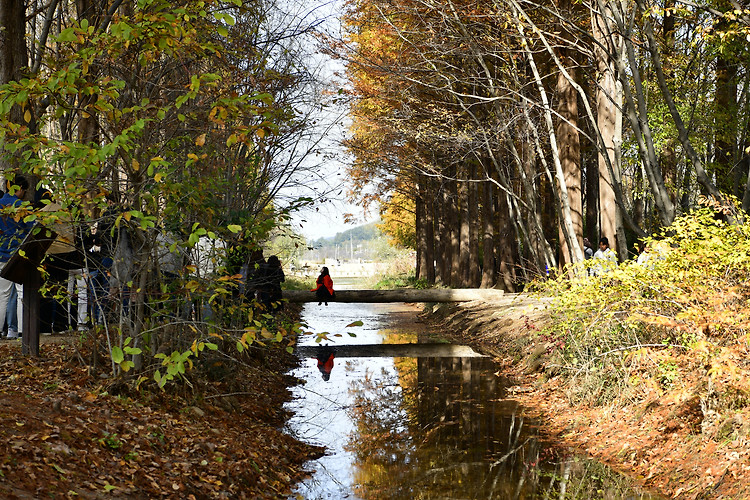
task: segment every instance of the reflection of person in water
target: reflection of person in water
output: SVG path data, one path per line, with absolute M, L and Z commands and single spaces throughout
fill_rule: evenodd
M 327 347 L 323 347 L 318 353 L 316 357 L 317 359 L 317 366 L 320 371 L 322 375 L 323 380 L 328 381 L 334 364 L 334 357 L 335 351 L 331 348 Z

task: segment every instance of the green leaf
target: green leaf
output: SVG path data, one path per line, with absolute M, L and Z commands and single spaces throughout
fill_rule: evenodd
M 207 342 L 206 343 L 206 347 L 207 347 L 211 350 L 215 351 L 218 350 L 218 345 L 213 343 Z
M 124 360 L 124 354 L 122 350 L 122 349 L 117 346 L 113 346 L 112 349 L 111 354 L 111 358 L 113 362 L 119 364 L 123 362 Z
M 242 226 L 234 224 L 230 224 L 228 227 L 229 230 L 233 233 L 238 233 L 242 230 Z
M 363 326 L 363 322 L 358 320 L 347 325 L 346 326 L 345 328 Z
M 58 42 L 75 42 L 79 40 L 75 32 L 75 29 L 71 27 L 64 30 L 59 34 L 57 38 Z

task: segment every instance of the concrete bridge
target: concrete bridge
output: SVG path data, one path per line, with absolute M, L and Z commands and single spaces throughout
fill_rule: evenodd
M 495 302 L 510 298 L 502 290 L 492 289 L 395 289 L 391 290 L 336 290 L 336 299 L 330 302 L 357 303 L 419 302 L 429 303 L 452 302 L 463 302 L 478 301 Z M 286 290 L 282 292 L 284 298 L 293 303 L 319 302 L 314 292 L 294 290 Z

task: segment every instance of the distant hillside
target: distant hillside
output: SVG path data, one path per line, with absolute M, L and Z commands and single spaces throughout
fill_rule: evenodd
M 354 242 L 361 242 L 376 239 L 382 235 L 380 231 L 377 227 L 377 222 L 373 222 L 365 225 L 355 227 L 346 231 L 338 233 L 335 236 L 327 238 L 320 238 L 312 242 L 313 247 L 333 246 L 332 245 Z
M 332 237 L 308 241 L 309 250 L 304 255 L 302 260 L 322 262 L 326 259 L 338 259 L 342 261 L 359 260 L 374 260 L 383 257 L 383 253 L 388 253 L 387 239 L 376 226 L 377 222 L 355 227 L 346 231 L 339 233 Z

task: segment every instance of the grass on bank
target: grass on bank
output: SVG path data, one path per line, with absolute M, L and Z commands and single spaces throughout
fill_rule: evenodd
M 556 279 L 535 283 L 535 289 L 541 294 L 555 297 L 552 325 L 538 332 L 547 347 L 548 372 L 565 378 L 571 403 L 624 405 L 636 401 L 656 401 L 664 397 L 693 407 L 697 416 L 693 422 L 696 431 L 710 432 L 717 439 L 739 433 L 750 434 L 750 425 L 731 423 L 750 421 L 750 382 L 748 368 L 748 327 L 750 323 L 750 222 L 728 224 L 725 216 L 712 207 L 705 207 L 679 218 L 659 235 L 647 241 L 648 262 L 627 261 L 599 276 L 588 276 L 589 260 Z
M 369 285 L 373 289 L 385 289 L 408 288 L 425 289 L 433 287 L 425 280 L 416 278 L 415 273 L 413 257 L 406 255 L 402 255 L 390 261 L 382 276 L 375 277 Z

